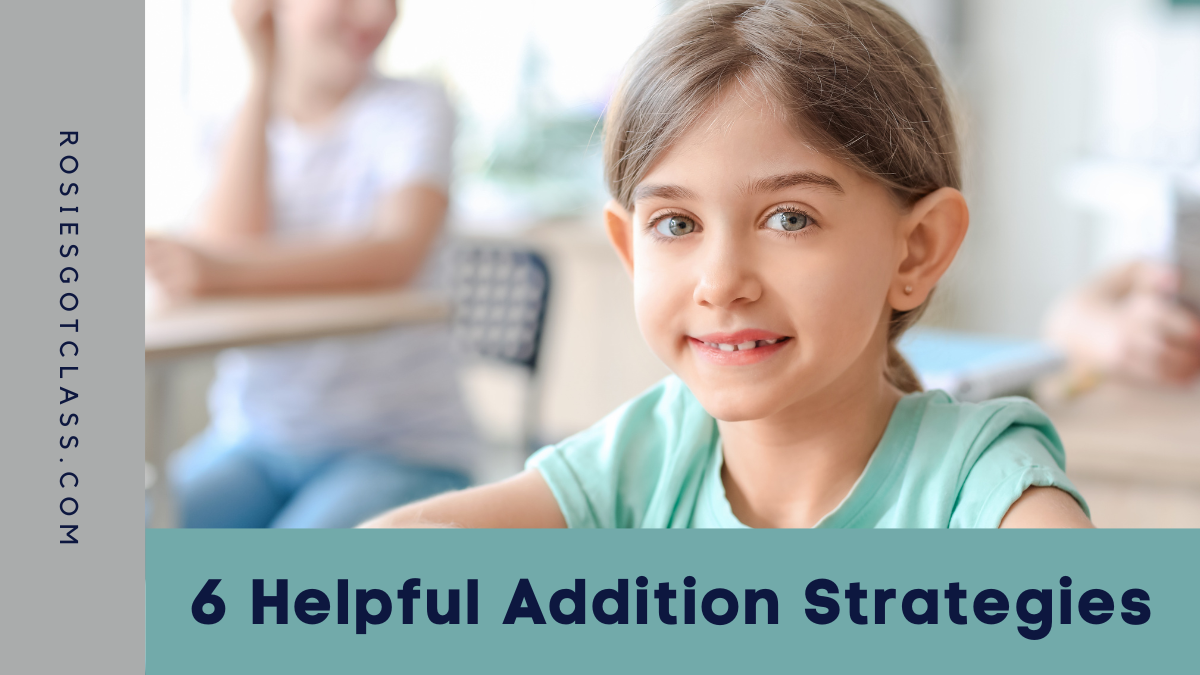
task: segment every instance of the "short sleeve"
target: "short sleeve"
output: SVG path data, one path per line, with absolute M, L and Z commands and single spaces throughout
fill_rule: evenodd
M 602 440 L 596 437 L 593 429 L 558 445 L 546 446 L 529 458 L 527 466 L 538 470 L 550 488 L 569 528 L 616 528 L 614 503 L 615 490 L 611 488 L 616 462 L 612 452 L 605 452 Z
M 672 376 L 622 406 L 589 429 L 558 444 L 540 449 L 526 464 L 538 468 L 558 502 L 569 528 L 604 528 L 663 527 L 671 522 L 671 508 L 684 504 L 685 512 L 696 499 L 706 451 L 714 448 L 715 424 L 678 378 Z
M 388 192 L 415 183 L 427 183 L 448 191 L 452 173 L 452 153 L 455 130 L 455 116 L 452 107 L 443 90 L 436 84 L 410 81 L 397 81 L 379 95 L 370 128 L 371 132 L 367 142 L 377 145 L 376 161 L 382 190 Z
M 1035 426 L 1010 426 L 992 441 L 970 468 L 962 487 L 951 517 L 950 527 L 997 528 L 1011 506 L 1030 487 L 1056 487 L 1073 496 L 1084 511 L 1090 515 L 1088 507 L 1082 496 L 1066 475 L 1063 451 L 1057 439 L 1049 437 Z

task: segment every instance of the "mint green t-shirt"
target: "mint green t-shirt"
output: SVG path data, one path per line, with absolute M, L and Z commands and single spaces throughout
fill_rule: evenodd
M 1030 400 L 1008 397 L 980 403 L 958 403 L 942 391 L 909 394 L 900 400 L 866 468 L 841 504 L 817 523 L 816 527 L 995 528 L 1028 486 L 1053 486 L 1072 494 L 1086 513 L 1086 503 L 1064 473 L 1065 457 L 1059 437 L 1044 413 Z M 722 455 L 717 425 L 679 378 L 672 376 L 622 406 L 588 430 L 539 451 L 529 461 L 546 479 L 570 527 L 716 528 L 745 526 L 733 515 L 721 481 Z

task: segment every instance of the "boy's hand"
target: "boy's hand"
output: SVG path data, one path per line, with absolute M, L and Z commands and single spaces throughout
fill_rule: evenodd
M 268 79 L 274 65 L 275 47 L 276 43 L 274 14 L 275 4 L 274 0 L 233 0 L 232 11 L 237 25 L 248 50 L 253 69 L 257 75 Z
M 1137 268 L 1131 291 L 1117 302 L 1117 329 L 1111 347 L 1111 357 L 1116 370 L 1147 381 L 1188 383 L 1200 375 L 1200 319 L 1173 299 L 1179 285 L 1178 275 L 1171 269 L 1155 265 L 1143 264 Z
M 145 241 L 145 261 L 146 271 L 169 297 L 176 299 L 200 296 L 220 292 L 221 283 L 227 275 L 223 273 L 226 266 L 222 261 L 189 245 L 177 241 L 148 237 Z

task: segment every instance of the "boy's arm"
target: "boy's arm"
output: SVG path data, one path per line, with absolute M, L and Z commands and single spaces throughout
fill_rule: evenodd
M 203 206 L 195 234 L 203 240 L 224 245 L 244 244 L 263 240 L 269 235 L 272 216 L 268 189 L 268 158 L 266 127 L 270 112 L 269 91 L 270 85 L 265 76 L 256 75 L 249 94 L 234 122 L 227 139 L 220 152 L 215 180 L 210 194 Z
M 565 528 L 567 524 L 553 494 L 538 469 L 529 469 L 519 474 L 499 482 L 440 495 L 395 509 L 374 518 L 358 526 L 365 528 L 455 527 L 474 528 Z
M 318 242 L 279 244 L 268 241 L 238 245 L 218 244 L 210 238 L 199 245 L 149 237 L 146 242 L 146 269 L 169 295 L 178 297 L 214 295 L 359 290 L 403 285 L 416 274 L 437 236 L 445 216 L 449 200 L 440 188 L 416 183 L 395 191 L 380 203 L 376 226 L 368 237 L 352 241 Z
M 1075 498 L 1066 492 L 1054 487 L 1029 487 L 1009 509 L 1000 524 L 999 528 L 1093 528 L 1094 526 L 1084 513 Z
M 251 87 L 221 149 L 215 182 L 201 214 L 197 229 L 197 236 L 215 244 L 230 245 L 261 241 L 268 236 L 272 217 L 269 195 L 269 175 L 266 129 L 271 113 L 271 97 L 275 71 L 275 20 L 273 3 L 269 0 L 234 0 L 232 11 L 250 57 Z

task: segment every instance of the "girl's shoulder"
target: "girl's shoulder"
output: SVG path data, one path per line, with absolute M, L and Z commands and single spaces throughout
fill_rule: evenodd
M 944 391 L 934 390 L 910 395 L 905 399 L 914 399 L 919 413 L 920 431 L 916 448 L 935 450 L 939 447 L 946 447 L 965 453 L 964 460 L 968 456 L 978 456 L 1013 427 L 1027 427 L 1045 436 L 1057 450 L 1056 461 L 1065 463 L 1060 439 L 1050 420 L 1037 404 L 1027 398 L 1016 396 L 997 398 L 979 402 L 964 402 L 956 400 Z
M 687 387 L 677 376 L 671 375 L 658 382 L 637 396 L 621 405 L 593 426 L 553 446 L 547 447 L 569 452 L 599 451 L 604 455 L 644 455 L 652 449 L 677 446 L 688 438 L 700 435 L 708 436 L 715 428 L 715 423 Z
M 1086 503 L 1066 475 L 1066 454 L 1060 438 L 1046 414 L 1031 400 L 1020 397 L 1006 397 L 975 403 L 957 401 L 941 390 L 906 396 L 908 419 L 900 421 L 906 425 L 911 445 L 903 470 L 907 482 L 927 486 L 926 498 L 940 497 L 940 512 L 947 516 L 949 527 L 996 527 L 1011 505 L 1030 486 L 1053 486 L 1072 494 L 1087 513 Z
M 687 492 L 685 485 L 698 484 L 715 448 L 716 424 L 677 376 L 669 376 L 615 410 L 595 425 L 559 443 L 541 449 L 530 458 L 527 466 L 538 468 L 555 494 L 571 527 L 625 527 L 643 524 L 659 493 Z

